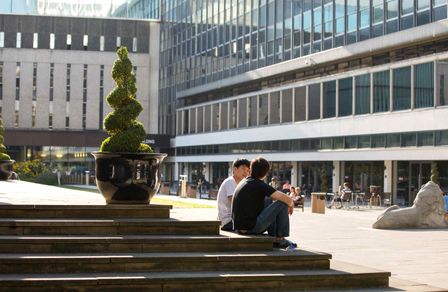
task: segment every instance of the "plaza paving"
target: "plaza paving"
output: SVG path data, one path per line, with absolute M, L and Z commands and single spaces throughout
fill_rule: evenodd
M 391 272 L 395 282 L 401 279 L 442 288 L 436 291 L 448 290 L 448 230 L 444 229 L 416 230 L 380 230 L 372 229 L 371 225 L 383 210 L 363 208 L 352 210 L 343 210 L 327 209 L 325 215 L 311 213 L 310 207 L 306 205 L 304 213 L 297 208 L 291 218 L 291 238 L 302 248 L 332 253 L 334 260 L 353 263 Z M 0 182 L 0 204 L 104 204 L 103 198 L 98 194 L 90 192 L 71 190 L 14 181 Z M 172 212 L 173 217 L 197 220 L 206 219 L 215 219 L 217 214 L 215 208 L 199 208 L 193 211 L 189 209 L 175 208 Z M 170 196 L 156 195 L 167 199 L 206 204 L 215 207 L 217 201 L 174 197 Z M 413 287 L 418 290 L 419 285 Z

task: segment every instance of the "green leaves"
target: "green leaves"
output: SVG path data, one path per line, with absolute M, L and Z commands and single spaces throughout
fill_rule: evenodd
M 99 151 L 116 152 L 153 152 L 150 146 L 142 143 L 146 136 L 146 132 L 142 123 L 138 122 L 136 119 L 143 109 L 140 103 L 135 97 L 137 91 L 136 82 L 136 78 L 132 71 L 133 66 L 128 57 L 128 52 L 126 47 L 121 47 L 116 51 L 119 59 L 115 61 L 112 70 L 112 76 L 115 81 L 117 86 L 109 93 L 106 99 L 114 111 L 108 114 L 104 121 L 105 127 L 110 136 L 103 141 Z
M 4 143 L 4 131 L 3 122 L 1 116 L 0 117 L 0 160 L 9 160 L 11 159 L 9 155 L 6 154 L 6 148 L 3 143 Z

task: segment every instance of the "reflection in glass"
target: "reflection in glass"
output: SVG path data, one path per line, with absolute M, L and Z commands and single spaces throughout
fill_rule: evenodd
M 270 95 L 270 107 L 269 105 L 270 113 L 270 120 L 269 118 L 270 124 L 276 124 L 280 123 L 280 92 L 276 91 L 278 92 L 271 92 Z
M 414 84 L 415 106 L 417 108 L 428 107 L 432 107 L 434 104 L 434 63 L 428 63 L 415 65 L 414 70 Z
M 262 125 L 267 125 L 268 123 L 268 111 L 269 107 L 268 100 L 268 94 L 263 94 L 259 96 L 259 124 Z
M 393 110 L 400 110 L 409 109 L 411 106 L 411 67 L 398 68 L 393 70 Z
M 382 112 L 389 111 L 390 105 L 390 93 L 389 88 L 390 76 L 389 71 L 383 71 L 381 72 L 377 72 L 373 74 L 373 79 L 374 101 L 374 112 Z
M 333 81 L 325 82 L 323 84 L 323 118 L 328 118 L 335 117 L 336 113 L 336 82 L 334 79 Z
M 355 95 L 355 108 L 356 106 L 355 114 L 365 114 L 370 113 L 370 74 L 363 74 L 365 75 L 356 76 L 355 79 L 355 84 L 356 88 Z
M 347 116 L 352 114 L 353 89 L 352 88 L 353 84 L 352 77 L 341 79 L 337 82 L 339 82 L 339 96 L 338 105 L 339 109 L 338 116 Z
M 299 87 L 294 89 L 295 94 L 294 97 L 294 121 L 304 121 L 306 118 L 306 87 Z
M 313 84 L 308 86 L 309 91 L 308 112 L 308 120 L 320 119 L 320 85 L 319 83 L 317 84 Z

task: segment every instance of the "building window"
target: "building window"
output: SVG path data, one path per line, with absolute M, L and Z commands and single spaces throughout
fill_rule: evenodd
M 309 97 L 308 104 L 308 120 L 312 120 L 319 119 L 320 117 L 320 83 L 316 84 L 313 84 L 308 86 L 309 94 L 308 92 Z
M 88 35 L 84 35 L 83 38 L 83 46 L 84 50 L 87 50 L 88 48 Z
M 247 127 L 247 98 L 243 98 L 238 100 L 238 128 L 243 128 Z
M 33 48 L 38 48 L 38 33 L 33 33 Z
M 100 51 L 104 51 L 105 38 L 104 36 L 100 36 Z
M 3 98 L 3 70 L 4 62 L 2 61 L 0 61 L 0 102 Z
M 17 32 L 16 37 L 16 48 L 21 48 L 21 32 Z
M 293 101 L 292 98 L 292 89 L 287 89 L 282 91 L 282 98 L 281 103 L 282 111 L 281 118 L 281 123 L 287 123 L 292 122 Z
M 103 116 L 104 94 L 104 65 L 101 65 L 100 68 L 100 79 L 99 98 L 99 129 L 103 129 Z
M 263 94 L 259 95 L 259 124 L 262 125 L 267 125 L 269 120 L 269 95 L 267 94 Z M 272 97 L 272 92 L 271 95 Z
M 415 104 L 415 108 L 431 107 L 434 106 L 434 62 L 428 63 L 415 65 L 414 70 L 414 88 Z
M 49 114 L 48 127 L 50 130 L 53 129 L 53 101 L 50 101 L 49 104 Z
M 132 47 L 132 51 L 134 52 L 137 52 L 137 38 L 135 37 L 133 37 Z
M 117 36 L 116 40 L 116 44 L 117 50 L 121 45 L 121 37 L 119 36 Z
M 323 118 L 328 118 L 335 117 L 336 113 L 336 82 L 337 81 L 333 80 L 332 81 L 324 82 L 323 85 L 323 96 L 322 100 L 323 104 Z
M 188 109 L 189 122 L 188 120 L 189 126 L 189 134 L 192 134 L 196 133 L 196 108 L 194 108 L 189 110 Z M 221 114 L 221 116 L 225 116 L 223 115 Z
M 295 122 L 299 121 L 303 121 L 306 120 L 306 87 L 299 87 L 294 89 L 294 120 Z
M 50 49 L 54 49 L 55 45 L 55 35 L 54 33 L 50 33 Z
M 394 69 L 393 72 L 393 110 L 402 110 L 411 108 L 411 67 L 409 67 Z
M 72 42 L 72 38 L 71 34 L 67 34 L 66 45 L 67 50 L 71 50 Z
M 66 67 L 66 101 L 69 102 L 70 100 L 70 87 L 71 79 L 70 81 L 71 68 L 71 64 L 67 64 Z
M 355 94 L 355 114 L 359 115 L 360 114 L 365 114 L 370 113 L 370 78 L 370 74 L 363 74 L 365 75 L 356 76 L 355 79 L 355 87 L 356 85 Z
M 339 82 L 339 87 L 338 94 L 339 92 L 338 107 L 338 116 L 345 116 L 352 115 L 353 111 L 353 81 L 352 76 L 348 78 L 341 79 L 337 82 Z
M 37 97 L 37 62 L 33 63 L 33 78 L 32 97 L 32 117 L 31 115 L 32 120 L 31 122 L 33 129 L 36 125 L 36 115 Z
M 54 63 L 50 63 L 50 82 L 49 91 L 50 89 L 49 96 L 49 100 L 50 102 L 53 101 L 53 97 L 54 91 L 53 92 L 54 84 Z
M 84 64 L 83 69 L 83 92 L 82 111 L 82 128 L 85 129 L 86 129 L 86 119 L 87 115 L 86 111 L 87 105 L 87 83 L 88 69 L 88 65 L 86 64 Z
M 373 74 L 373 80 L 374 102 L 374 112 L 384 112 L 389 111 L 390 107 L 390 75 L 389 71 L 383 71 L 381 72 L 377 72 Z
M 3 31 L 1 32 L 0 33 L 0 48 L 3 48 L 4 46 L 5 35 Z
M 279 124 L 280 122 L 280 105 L 281 107 L 280 98 L 280 93 L 281 92 L 277 91 L 275 92 L 271 92 L 270 95 L 269 104 L 270 102 L 269 110 L 270 112 L 269 117 L 269 124 Z M 261 120 L 260 123 L 261 125 Z
M 15 93 L 15 100 L 17 100 L 17 102 L 20 98 L 20 84 L 21 64 L 20 62 L 16 62 L 16 76 Z
M 258 107 L 257 104 L 257 96 L 253 96 L 249 98 L 249 102 L 248 113 L 249 121 L 248 126 L 250 127 L 257 126 Z

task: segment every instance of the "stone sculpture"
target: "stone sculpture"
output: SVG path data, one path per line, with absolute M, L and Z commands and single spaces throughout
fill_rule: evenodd
M 439 185 L 429 180 L 419 191 L 413 203 L 413 207 L 401 208 L 395 205 L 388 208 L 382 214 L 378 216 L 377 221 L 373 224 L 372 228 L 383 229 L 418 228 L 448 228 L 448 216 L 444 209 L 444 202 L 441 189 L 440 189 Z

